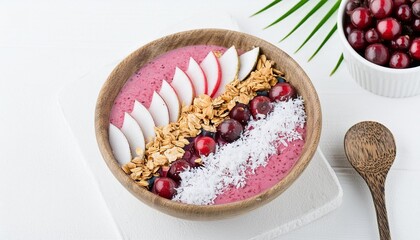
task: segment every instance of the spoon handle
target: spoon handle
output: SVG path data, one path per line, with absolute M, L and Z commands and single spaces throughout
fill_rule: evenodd
M 378 225 L 379 230 L 380 240 L 391 240 L 390 231 L 388 220 L 386 207 L 385 200 L 385 183 L 386 175 L 380 174 L 368 174 L 364 177 L 366 177 L 367 182 L 372 195 L 375 207 Z

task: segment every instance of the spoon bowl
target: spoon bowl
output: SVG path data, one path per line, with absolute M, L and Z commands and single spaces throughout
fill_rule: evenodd
M 385 183 L 386 177 L 396 157 L 396 147 L 393 135 L 390 130 L 380 123 L 369 121 L 365 121 L 352 126 L 346 133 L 344 141 L 345 152 L 348 159 L 351 164 L 355 169 L 363 178 L 366 182 L 371 192 L 375 206 L 377 218 L 380 237 L 381 240 L 391 240 L 390 233 L 385 202 Z

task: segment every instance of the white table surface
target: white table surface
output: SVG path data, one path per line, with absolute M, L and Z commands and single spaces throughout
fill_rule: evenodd
M 322 40 L 320 33 L 298 54 L 292 54 L 311 28 L 306 25 L 289 39 L 281 43 L 277 43 L 313 5 L 313 1 L 290 19 L 267 30 L 261 29 L 296 2 L 288 0 L 264 14 L 249 19 L 252 13 L 269 3 L 271 0 L 253 1 L 249 0 L 211 1 L 142 1 L 138 0 L 124 1 L 78 1 L 16 1 L 0 0 L 0 235 L 0 239 L 119 239 L 115 227 L 89 171 L 65 122 L 57 102 L 58 92 L 66 85 L 97 68 L 124 57 L 143 44 L 157 37 L 160 29 L 201 11 L 214 12 L 215 19 L 220 11 L 229 12 L 237 21 L 243 31 L 275 43 L 295 58 L 307 72 L 318 91 L 323 109 L 323 130 L 320 146 L 336 172 L 344 190 L 343 204 L 338 210 L 311 224 L 278 239 L 377 239 L 376 220 L 369 192 L 360 177 L 350 167 L 343 152 L 343 137 L 348 128 L 361 120 L 375 120 L 383 123 L 393 131 L 397 144 L 397 158 L 387 181 L 387 201 L 393 239 L 420 239 L 420 151 L 418 136 L 420 132 L 420 97 L 405 99 L 390 99 L 376 96 L 361 89 L 349 76 L 344 65 L 332 78 L 328 75 L 338 56 L 340 50 L 338 38 L 334 37 L 311 63 L 306 61 Z M 323 16 L 318 13 L 311 22 L 316 23 Z M 331 20 L 321 32 L 326 33 L 332 25 Z

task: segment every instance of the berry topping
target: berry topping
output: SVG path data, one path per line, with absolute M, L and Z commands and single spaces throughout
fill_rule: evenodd
M 176 185 L 175 181 L 170 178 L 166 177 L 159 177 L 158 179 L 157 177 L 153 185 L 152 192 L 164 198 L 171 199 L 174 195 L 176 192 L 175 187 L 176 189 Z
M 251 118 L 251 114 L 249 109 L 247 105 L 241 103 L 237 103 L 232 109 L 229 114 L 230 118 L 234 119 L 238 121 L 243 125 L 246 125 L 250 119 Z
M 179 175 L 182 172 L 187 169 L 191 167 L 191 164 L 187 161 L 183 159 L 179 159 L 172 163 L 166 176 L 174 180 L 175 182 L 179 182 L 181 179 Z M 207 137 L 201 137 L 204 138 L 209 138 Z
M 396 19 L 392 18 L 387 18 L 378 22 L 377 26 L 377 30 L 382 39 L 387 40 L 392 40 L 399 36 L 401 33 L 401 25 Z
M 250 108 L 252 116 L 256 119 L 259 119 L 264 117 L 270 113 L 273 109 L 270 98 L 263 96 L 258 96 L 251 100 L 250 104 Z
M 203 137 L 197 137 L 195 141 L 195 146 L 196 152 L 200 155 L 208 156 L 210 153 L 214 153 L 216 149 L 216 143 L 214 139 L 210 137 L 205 136 Z
M 269 93 L 269 97 L 271 100 L 272 101 L 286 101 L 295 96 L 296 94 L 295 90 L 289 83 L 285 82 L 286 83 L 279 83 L 272 87 Z
M 204 129 L 201 129 L 200 136 L 205 136 L 210 137 L 214 139 L 216 135 L 216 132 L 208 131 Z
M 389 57 L 389 53 L 388 48 L 384 45 L 379 43 L 375 43 L 368 46 L 365 51 L 365 58 L 370 61 L 376 64 L 380 65 L 384 65 L 388 63 Z
M 371 14 L 368 8 L 362 7 L 357 7 L 351 14 L 351 21 L 356 28 L 361 29 L 367 28 L 370 24 L 371 24 L 372 20 Z
M 230 143 L 238 139 L 240 136 L 243 130 L 243 126 L 236 120 L 232 119 L 227 119 L 220 123 L 217 128 L 217 131 L 220 137 L 224 140 Z

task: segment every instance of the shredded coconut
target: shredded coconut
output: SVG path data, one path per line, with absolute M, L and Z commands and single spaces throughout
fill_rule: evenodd
M 173 200 L 185 203 L 199 205 L 206 205 L 213 204 L 217 196 L 222 193 L 228 186 L 232 185 L 238 188 L 245 186 L 246 180 L 246 171 L 251 169 L 252 173 L 260 166 L 265 166 L 269 157 L 277 152 L 277 141 L 286 146 L 288 142 L 302 138 L 301 134 L 296 130 L 298 127 L 303 128 L 305 123 L 306 115 L 304 109 L 303 99 L 301 97 L 284 102 L 279 102 L 274 104 L 274 111 L 265 118 L 257 121 L 251 120 L 248 124 L 247 129 L 253 129 L 245 132 L 238 140 L 217 148 L 215 153 L 206 157 L 202 157 L 203 166 L 186 170 L 180 174 L 181 181 Z

